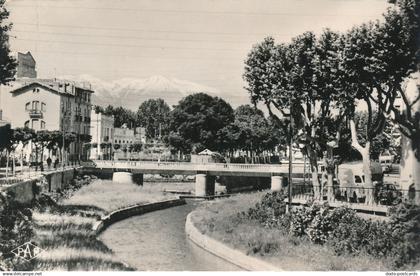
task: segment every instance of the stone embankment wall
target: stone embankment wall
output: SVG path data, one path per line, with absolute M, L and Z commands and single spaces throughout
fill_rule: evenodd
M 14 192 L 16 200 L 21 203 L 30 203 L 35 197 L 39 190 L 47 192 L 54 192 L 61 191 L 67 188 L 75 177 L 79 169 L 75 169 L 71 168 L 63 171 L 46 172 L 38 177 L 16 183 L 4 188 L 5 191 L 10 191 Z
M 236 249 L 234 249 L 219 241 L 209 236 L 204 233 L 201 233 L 199 229 L 195 227 L 192 216 L 194 216 L 194 212 L 188 214 L 186 219 L 185 230 L 187 235 L 189 239 L 202 248 L 211 253 L 245 270 L 252 271 L 282 271 L 283 269 L 266 262 L 255 257 L 246 255 L 246 254 Z
M 170 200 L 158 202 L 144 204 L 140 204 L 132 206 L 127 207 L 119 210 L 114 211 L 109 214 L 105 216 L 94 226 L 94 230 L 98 234 L 105 230 L 109 226 L 114 223 L 133 216 L 140 215 L 150 212 L 164 209 L 172 207 L 186 204 L 185 199 L 173 199 L 175 200 Z

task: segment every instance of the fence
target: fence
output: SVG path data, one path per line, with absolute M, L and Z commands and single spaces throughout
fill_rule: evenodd
M 13 172 L 9 167 L 8 175 L 6 178 L 4 174 L 3 173 L 3 177 L 0 177 L 0 187 L 12 185 L 17 183 L 35 178 L 39 177 L 43 174 L 50 172 L 58 171 L 62 171 L 63 169 L 63 168 L 62 164 L 58 164 L 56 167 L 52 166 L 48 167 L 49 166 L 44 166 L 42 170 L 40 167 L 37 171 L 34 167 L 29 167 L 25 166 L 22 170 L 19 166 L 19 170 L 17 170 L 14 175 Z M 73 168 L 78 165 L 74 164 L 68 164 L 70 165 L 65 165 L 64 168 L 65 169 Z
M 286 166 L 277 164 L 278 165 L 266 164 L 243 164 L 221 163 L 199 163 L 177 162 L 159 162 L 137 161 L 114 161 L 96 160 L 95 162 L 97 167 L 105 168 L 146 169 L 178 170 L 205 171 L 245 171 L 249 172 L 280 173 L 285 173 L 289 170 Z
M 342 203 L 367 204 L 366 200 L 370 195 L 372 198 L 371 204 L 375 205 L 390 206 L 394 206 L 405 200 L 413 200 L 420 195 L 420 191 L 413 189 L 407 190 L 398 188 L 393 185 L 384 184 L 382 185 L 378 185 L 374 188 L 359 187 L 355 186 L 341 187 L 337 185 L 335 186 L 324 186 L 322 192 L 322 200 L 326 200 L 333 203 L 340 202 Z M 292 184 L 292 193 L 293 199 L 302 200 L 307 200 L 314 199 L 314 189 L 311 185 Z

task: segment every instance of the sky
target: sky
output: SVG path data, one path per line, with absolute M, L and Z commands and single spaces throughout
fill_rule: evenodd
M 289 42 L 291 38 L 305 31 L 313 31 L 318 34 L 326 27 L 336 31 L 344 31 L 356 24 L 380 18 L 387 6 L 387 0 L 52 0 L 8 0 L 7 6 L 11 13 L 9 20 L 14 24 L 11 34 L 11 47 L 13 51 L 31 52 L 37 61 L 38 76 L 44 78 L 87 74 L 106 81 L 128 78 L 146 78 L 156 75 L 185 80 L 215 88 L 234 101 L 242 102 L 248 97 L 242 77 L 245 58 L 253 45 L 263 40 L 267 36 L 273 36 L 277 42 Z

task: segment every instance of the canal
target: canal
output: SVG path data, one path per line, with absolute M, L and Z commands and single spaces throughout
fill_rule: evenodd
M 240 269 L 232 264 L 221 259 L 202 249 L 190 241 L 187 237 L 185 231 L 185 220 L 187 215 L 196 208 L 199 202 L 189 201 L 186 205 L 174 207 L 137 216 L 121 221 L 111 226 L 101 234 L 100 238 L 108 247 L 114 251 L 116 255 L 120 260 L 141 271 L 232 271 Z

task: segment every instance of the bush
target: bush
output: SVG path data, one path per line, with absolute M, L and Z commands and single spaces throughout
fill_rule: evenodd
M 328 242 L 332 246 L 334 250 L 338 255 L 347 254 L 357 254 L 361 252 L 362 248 L 368 244 L 367 238 L 369 229 L 369 221 L 368 221 L 357 216 L 349 214 L 346 218 L 340 221 L 337 226 L 331 234 L 331 236 Z
M 355 212 L 348 208 L 343 207 L 331 210 L 328 205 L 323 205 L 315 215 L 313 219 L 309 224 L 306 233 L 311 241 L 318 244 L 323 244 L 331 238 L 334 231 L 339 226 L 342 221 L 348 221 L 353 220 L 355 216 Z
M 248 212 L 243 212 L 238 215 L 241 218 L 246 218 L 251 220 L 255 220 L 262 224 L 263 226 L 268 227 L 275 227 L 277 226 L 286 227 L 285 222 L 287 222 L 287 216 L 285 216 L 286 210 L 285 194 L 281 192 L 274 192 L 265 194 L 261 201 L 261 203 L 257 203 L 255 207 L 248 210 Z
M 31 240 L 33 236 L 32 211 L 26 206 L 16 201 L 14 193 L 9 192 L 7 193 L 0 193 L 0 270 L 17 270 L 30 269 L 30 263 L 23 262 L 11 252 L 15 248 Z
M 289 229 L 290 233 L 296 236 L 303 236 L 307 234 L 307 231 L 309 226 L 314 219 L 317 214 L 321 211 L 321 205 L 317 204 L 313 204 L 308 207 L 297 208 L 297 209 L 292 210 L 291 215 L 290 227 Z
M 393 253 L 395 260 L 395 265 L 399 267 L 408 264 L 415 264 L 420 262 L 420 206 L 405 202 L 391 209 L 391 218 L 389 225 L 392 239 L 394 244 L 393 249 Z
M 407 202 L 399 204 L 391 210 L 391 217 L 389 222 L 383 222 L 368 220 L 361 217 L 352 209 L 345 207 L 332 209 L 326 204 L 322 205 L 313 203 L 293 209 L 290 214 L 286 214 L 285 194 L 281 192 L 273 192 L 265 195 L 260 202 L 246 212 L 239 213 L 235 219 L 243 220 L 247 219 L 256 221 L 265 227 L 274 227 L 290 234 L 292 239 L 308 238 L 311 242 L 331 247 L 337 255 L 349 254 L 353 255 L 366 254 L 374 257 L 392 261 L 392 265 L 397 268 L 418 264 L 420 260 L 420 207 Z M 250 253 L 258 253 L 263 254 L 275 248 L 268 242 L 249 241 Z

